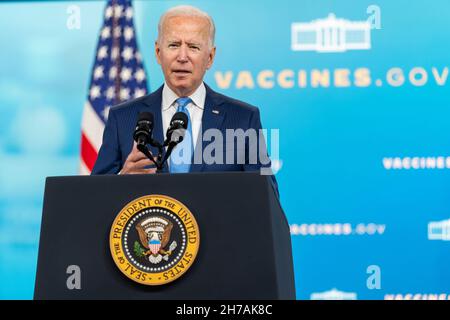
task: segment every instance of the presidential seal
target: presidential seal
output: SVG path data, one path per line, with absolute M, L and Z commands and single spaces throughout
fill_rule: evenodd
M 130 279 L 136 282 L 147 285 L 163 285 L 175 280 L 184 274 L 194 262 L 199 248 L 200 236 L 197 222 L 188 208 L 180 202 L 167 196 L 159 195 L 149 195 L 137 199 L 127 204 L 116 217 L 111 228 L 110 237 L 110 248 L 113 259 L 120 271 Z

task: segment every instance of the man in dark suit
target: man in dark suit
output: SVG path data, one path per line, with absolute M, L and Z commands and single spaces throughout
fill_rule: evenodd
M 150 95 L 118 105 L 110 110 L 103 137 L 103 141 L 92 174 L 147 174 L 156 172 L 151 161 L 142 153 L 138 151 L 132 139 L 139 113 L 144 111 L 154 113 L 154 128 L 153 132 L 155 140 L 162 141 L 171 119 L 176 112 L 183 112 L 188 116 L 189 124 L 186 137 L 175 149 L 182 150 L 180 157 L 190 161 L 177 161 L 177 153 L 172 155 L 168 164 L 164 167 L 164 171 L 174 172 L 225 171 L 260 171 L 264 174 L 270 173 L 270 165 L 264 140 L 260 138 L 259 131 L 261 127 L 259 109 L 248 104 L 225 96 L 211 90 L 203 81 L 204 73 L 213 65 L 216 49 L 214 45 L 215 26 L 210 16 L 194 7 L 180 6 L 168 10 L 161 18 L 158 27 L 158 38 L 155 44 L 155 54 L 164 74 L 165 84 Z M 276 192 L 277 186 L 274 176 L 272 178 Z M 156 155 L 157 149 L 151 149 L 152 153 Z

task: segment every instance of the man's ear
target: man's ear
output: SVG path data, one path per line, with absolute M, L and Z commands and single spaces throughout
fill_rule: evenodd
M 155 54 L 157 61 L 158 64 L 161 65 L 161 61 L 160 56 L 161 51 L 160 47 L 157 40 L 156 42 L 155 40 Z
M 207 65 L 207 69 L 210 69 L 213 64 L 216 52 L 216 47 L 213 47 L 210 52 L 209 56 L 209 60 Z

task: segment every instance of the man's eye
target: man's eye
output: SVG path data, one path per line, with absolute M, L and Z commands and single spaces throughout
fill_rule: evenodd
M 190 48 L 194 50 L 199 50 L 199 47 L 195 46 L 191 46 Z
M 178 46 L 177 44 L 169 44 L 169 48 L 174 48 Z

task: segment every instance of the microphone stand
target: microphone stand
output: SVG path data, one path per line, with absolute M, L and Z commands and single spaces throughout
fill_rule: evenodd
M 182 138 L 181 140 L 177 142 L 169 141 L 165 141 L 164 146 L 168 146 L 168 147 L 163 160 L 162 161 L 163 164 L 167 161 L 176 145 L 177 145 L 181 142 Z
M 137 149 L 141 152 L 151 161 L 155 164 L 157 171 L 156 169 L 157 174 L 162 172 L 163 164 L 162 160 L 163 146 L 159 143 L 156 141 L 152 139 L 150 142 L 150 146 L 151 145 L 158 148 L 158 153 L 156 161 L 153 155 L 147 146 L 144 141 L 139 141 L 137 145 Z
M 161 173 L 163 168 L 162 154 L 163 152 L 164 145 L 161 145 L 160 143 L 153 139 L 151 139 L 150 144 L 151 145 L 157 148 L 158 148 L 158 153 L 156 161 L 153 159 L 153 155 L 151 160 L 155 163 L 156 167 L 157 168 L 156 173 Z
M 141 152 L 151 161 L 155 164 L 156 168 L 156 173 L 162 173 L 164 164 L 170 156 L 173 150 L 179 143 L 183 141 L 184 136 L 180 136 L 178 141 L 173 141 L 166 139 L 162 144 L 150 137 L 150 141 L 148 143 L 152 146 L 158 149 L 158 154 L 156 160 L 155 160 L 153 155 L 147 146 L 146 141 L 139 139 L 137 145 L 137 149 Z M 162 156 L 163 152 L 163 148 L 168 146 L 167 151 L 164 156 L 164 159 Z

